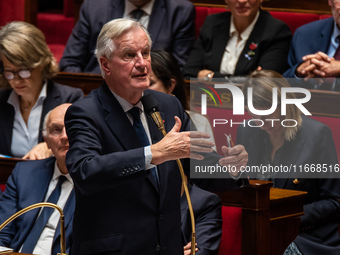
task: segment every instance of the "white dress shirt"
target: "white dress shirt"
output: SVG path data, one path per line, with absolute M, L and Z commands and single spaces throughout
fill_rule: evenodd
M 233 16 L 231 15 L 230 19 L 231 19 L 230 23 L 229 40 L 226 46 L 221 62 L 220 69 L 220 73 L 228 75 L 233 75 L 235 71 L 237 63 L 247 41 L 258 19 L 259 15 L 259 11 L 258 11 L 255 18 L 251 24 L 240 34 L 237 31 L 235 25 L 233 21 Z
M 19 97 L 13 89 L 7 101 L 7 103 L 11 104 L 14 108 L 15 112 L 11 145 L 11 152 L 14 157 L 22 157 L 31 150 L 34 146 L 38 144 L 39 132 L 41 116 L 43 108 L 43 103 L 46 97 L 47 93 L 46 91 L 47 87 L 47 83 L 45 83 L 40 93 L 36 103 L 31 110 L 28 120 L 27 126 L 23 118 L 20 110 Z
M 144 12 L 139 21 L 145 28 L 147 28 L 149 23 L 150 15 L 151 15 L 155 0 L 153 0 L 146 4 L 142 7 L 141 8 Z M 128 0 L 125 0 L 125 8 L 123 18 L 133 18 L 133 15 L 132 17 L 131 12 L 139 8 L 133 4 Z

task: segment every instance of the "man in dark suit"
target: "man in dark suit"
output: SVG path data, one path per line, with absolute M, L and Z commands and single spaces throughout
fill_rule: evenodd
M 103 25 L 109 21 L 118 18 L 137 18 L 131 13 L 136 9 L 140 8 L 144 11 L 139 21 L 149 30 L 153 43 L 153 49 L 165 50 L 173 54 L 178 61 L 181 67 L 184 65 L 189 55 L 194 40 L 195 32 L 195 10 L 193 4 L 187 0 L 108 0 L 85 0 L 80 11 L 79 19 L 68 41 L 62 58 L 60 62 L 61 71 L 71 72 L 100 73 L 100 69 L 97 61 L 94 55 L 97 37 Z
M 284 77 L 289 78 L 299 77 L 300 78 L 315 78 L 340 77 L 340 50 L 337 54 L 337 50 L 339 46 L 340 24 L 340 3 L 335 0 L 327 0 L 332 10 L 333 16 L 334 17 L 313 22 L 300 27 L 295 32 L 292 40 L 288 57 L 289 69 L 284 73 Z M 303 85 L 313 89 L 340 90 L 339 84 L 335 83 L 330 84 L 326 81 L 324 84 L 317 82 L 320 80 L 314 80 Z
M 206 20 L 200 30 L 200 34 L 194 45 L 184 69 L 184 76 L 198 78 L 221 78 L 227 76 L 243 76 L 247 75 L 258 68 L 273 70 L 282 73 L 288 68 L 287 59 L 291 37 L 291 33 L 289 27 L 283 22 L 274 18 L 266 11 L 261 10 L 260 7 L 262 0 L 250 1 L 245 1 L 225 0 L 231 12 L 223 12 L 207 16 Z
M 179 132 L 189 130 L 190 122 L 180 103 L 175 97 L 159 92 L 147 90 L 150 83 L 151 65 L 150 52 L 152 43 L 147 31 L 137 22 L 127 19 L 116 19 L 104 25 L 98 38 L 96 53 L 105 82 L 99 89 L 91 92 L 87 97 L 70 107 L 65 117 L 65 123 L 70 143 L 70 148 L 65 161 L 74 181 L 77 202 L 75 212 L 73 232 L 73 243 L 70 254 L 118 254 L 125 255 L 138 253 L 143 255 L 160 254 L 183 254 L 183 242 L 181 236 L 180 194 L 182 182 L 175 159 L 191 158 L 200 160 L 204 158 L 199 152 L 212 153 L 213 142 L 205 140 L 210 136 L 201 132 Z M 151 118 L 144 113 L 144 107 L 140 100 L 143 95 L 151 94 L 157 99 L 166 130 L 168 134 L 164 137 L 154 124 Z M 223 148 L 224 153 L 233 157 L 214 157 L 214 164 L 231 165 L 239 168 L 247 163 L 247 154 L 242 146 L 237 146 L 231 149 Z M 220 180 L 220 189 L 237 188 L 246 182 L 242 179 L 234 180 L 228 178 Z M 240 173 L 229 173 L 236 178 Z M 227 172 L 226 177 L 230 177 Z
M 68 148 L 68 140 L 64 126 L 64 118 L 66 111 L 70 104 L 62 104 L 51 111 L 47 114 L 44 123 L 44 137 L 48 146 L 55 156 L 42 160 L 18 162 L 8 180 L 5 191 L 0 202 L 0 223 L 2 223 L 8 218 L 20 210 L 37 203 L 47 201 L 55 188 L 61 176 L 67 177 L 61 185 L 61 192 L 56 204 L 64 210 L 66 234 L 66 249 L 71 245 L 72 222 L 75 204 L 75 198 L 73 188 L 73 182 L 69 174 L 65 164 L 65 159 Z M 12 248 L 16 251 L 27 253 L 50 255 L 55 255 L 60 252 L 60 234 L 59 213 L 55 210 L 42 230 L 41 234 L 36 243 L 31 243 L 33 232 L 39 221 L 40 217 L 43 213 L 36 209 L 28 212 L 18 218 L 3 229 L 0 233 L 0 246 L 4 246 Z M 31 250 L 26 246 L 31 246 Z
M 189 191 L 193 209 L 195 221 L 196 239 L 198 254 L 205 255 L 217 255 L 218 253 L 222 232 L 221 199 L 215 194 L 204 190 L 192 183 L 188 181 L 188 189 Z M 187 245 L 184 250 L 188 253 L 183 254 L 190 254 L 192 231 L 191 221 L 188 203 L 185 194 L 183 193 L 180 200 L 181 206 L 181 226 L 184 243 L 190 245 Z

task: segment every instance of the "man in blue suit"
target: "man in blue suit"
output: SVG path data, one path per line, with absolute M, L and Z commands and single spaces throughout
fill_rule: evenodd
M 22 209 L 33 204 L 46 201 L 50 201 L 48 199 L 57 185 L 60 176 L 67 177 L 61 185 L 61 192 L 56 204 L 64 210 L 66 234 L 65 234 L 67 250 L 71 243 L 72 224 L 75 204 L 75 198 L 73 188 L 73 182 L 69 174 L 65 164 L 65 158 L 69 145 L 68 140 L 64 126 L 64 118 L 66 111 L 70 104 L 62 104 L 48 113 L 45 118 L 43 136 L 48 146 L 52 151 L 55 156 L 42 160 L 27 161 L 18 163 L 17 164 L 8 180 L 5 191 L 0 202 L 0 223 L 2 223 L 11 216 Z M 59 213 L 55 210 L 52 214 L 47 222 L 33 247 L 33 251 L 28 251 L 26 245 L 30 246 L 25 240 L 29 240 L 34 228 L 38 223 L 40 214 L 40 210 L 34 209 L 19 217 L 3 229 L 0 233 L 0 246 L 4 246 L 12 248 L 16 251 L 27 253 L 50 255 L 57 255 L 60 251 L 60 234 Z
M 313 22 L 305 25 L 298 28 L 294 34 L 291 44 L 288 60 L 290 68 L 284 73 L 284 77 L 289 78 L 299 77 L 300 78 L 317 78 L 340 77 L 340 51 L 337 55 L 336 53 L 339 46 L 340 24 L 340 2 L 336 0 L 327 0 L 330 6 L 334 17 Z M 317 81 L 315 82 L 304 83 L 309 88 L 318 88 L 330 90 L 340 90 L 339 84 L 325 82 L 322 84 Z
M 116 19 L 104 25 L 98 38 L 96 53 L 105 82 L 98 90 L 94 90 L 85 98 L 69 108 L 65 117 L 65 124 L 70 143 L 70 148 L 67 154 L 66 163 L 75 184 L 76 203 L 71 251 L 72 255 L 94 254 L 98 255 L 111 254 L 129 255 L 133 254 L 148 255 L 172 255 L 183 254 L 184 245 L 181 232 L 180 196 L 182 182 L 175 159 L 186 159 L 183 165 L 185 166 L 189 157 L 200 160 L 204 158 L 202 152 L 208 153 L 214 164 L 225 166 L 231 165 L 238 169 L 247 164 L 247 154 L 242 145 L 229 149 L 223 146 L 223 151 L 227 156 L 222 158 L 213 153 L 211 147 L 215 144 L 205 139 L 210 136 L 201 132 L 189 132 L 190 121 L 181 104 L 175 97 L 161 92 L 147 90 L 150 84 L 151 68 L 150 50 L 152 42 L 146 29 L 137 22 L 127 19 Z M 169 133 L 164 137 L 154 124 L 150 116 L 146 115 L 144 106 L 139 99 L 149 94 L 158 100 L 160 114 L 164 120 L 165 130 Z M 237 181 L 230 178 L 207 181 L 200 184 L 206 187 L 210 186 L 220 190 L 235 189 L 247 181 L 239 177 L 239 172 L 226 173 L 226 177 L 234 177 Z
M 192 3 L 187 0 L 95 0 L 85 0 L 81 7 L 78 21 L 68 41 L 62 58 L 60 61 L 60 67 L 61 71 L 80 73 L 79 72 L 100 74 L 100 69 L 94 53 L 96 46 L 96 40 L 103 25 L 109 21 L 118 18 L 138 18 L 142 25 L 147 28 L 152 38 L 154 50 L 165 50 L 171 53 L 177 59 L 180 66 L 184 65 L 188 57 L 195 38 L 195 9 Z M 134 16 L 133 13 L 137 8 L 143 11 L 141 17 Z

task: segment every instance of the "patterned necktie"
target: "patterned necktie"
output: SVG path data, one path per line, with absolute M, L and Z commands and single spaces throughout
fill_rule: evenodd
M 131 12 L 132 17 L 136 20 L 139 21 L 142 16 L 143 16 L 144 12 L 142 9 L 139 8 L 134 10 Z
M 336 41 L 339 42 L 338 46 L 334 55 L 334 59 L 336 60 L 340 60 L 340 45 L 339 38 L 340 40 L 340 35 L 338 36 L 337 37 Z
M 141 142 L 142 146 L 146 146 L 150 145 L 148 137 L 144 128 L 141 121 L 140 116 L 140 110 L 138 107 L 134 107 L 128 111 L 131 115 L 133 118 L 133 127 L 137 135 L 140 142 Z M 158 187 L 159 183 L 158 180 L 158 176 L 156 168 L 155 167 L 151 169 L 150 170 L 157 185 Z
M 43 207 L 42 211 L 29 234 L 28 235 L 25 241 L 23 246 L 22 253 L 32 253 L 40 236 L 48 221 L 54 210 L 54 208 L 47 207 Z M 56 188 L 53 191 L 49 197 L 47 201 L 48 202 L 52 203 L 57 204 L 59 198 L 61 193 L 61 187 L 63 182 L 67 179 L 66 177 L 61 175 L 59 178 Z

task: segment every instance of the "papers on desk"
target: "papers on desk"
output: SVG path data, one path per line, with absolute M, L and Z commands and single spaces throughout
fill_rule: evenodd
M 13 249 L 6 247 L 0 246 L 0 254 L 8 254 L 13 252 Z
M 1 154 L 0 153 L 0 157 L 6 158 L 10 158 L 12 157 L 7 155 Z

